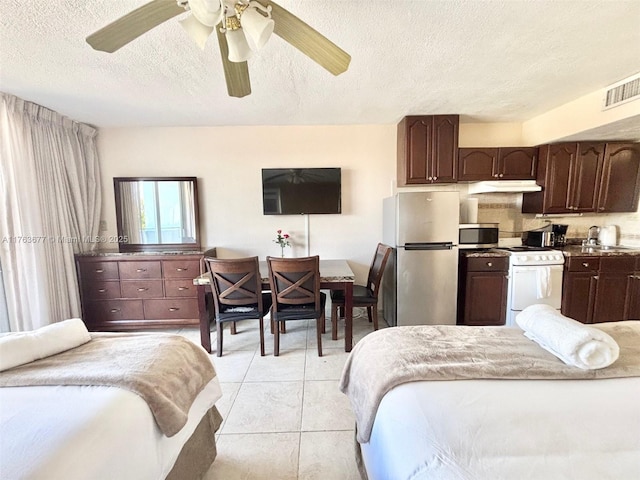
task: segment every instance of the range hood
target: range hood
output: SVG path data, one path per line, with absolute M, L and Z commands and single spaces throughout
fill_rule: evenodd
M 468 187 L 468 194 L 485 193 L 497 193 L 530 192 L 540 191 L 543 189 L 533 181 L 535 180 L 500 180 L 496 181 L 485 181 L 470 183 Z

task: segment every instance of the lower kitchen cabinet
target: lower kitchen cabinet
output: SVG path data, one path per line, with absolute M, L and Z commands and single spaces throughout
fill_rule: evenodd
M 90 330 L 101 331 L 153 328 L 171 328 L 199 325 L 199 319 L 196 288 L 193 284 L 193 279 L 202 273 L 202 255 L 197 253 L 167 254 L 157 253 L 153 254 L 121 254 L 79 255 L 75 257 L 80 288 L 83 315 L 82 319 Z
M 628 277 L 627 291 L 627 299 L 625 307 L 625 320 L 640 320 L 640 255 L 636 259 L 635 272 Z
M 561 313 L 568 317 L 584 323 L 592 323 L 593 308 L 595 300 L 597 276 L 600 263 L 600 257 L 569 257 L 565 263 L 565 268 L 563 280 L 563 288 L 561 309 Z
M 584 323 L 597 323 L 632 319 L 640 317 L 640 286 L 635 274 L 636 264 L 640 257 L 628 255 L 623 256 L 579 257 L 569 257 L 566 263 L 563 284 L 562 311 L 564 315 Z
M 463 254 L 460 259 L 459 274 L 458 313 L 457 323 L 461 325 L 504 325 L 506 318 L 507 281 L 508 261 L 507 257 L 468 257 Z

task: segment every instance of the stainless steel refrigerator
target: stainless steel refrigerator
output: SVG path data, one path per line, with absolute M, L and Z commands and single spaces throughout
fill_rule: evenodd
M 383 241 L 394 248 L 382 279 L 383 309 L 385 321 L 392 326 L 438 324 L 456 324 L 458 260 L 459 213 L 459 192 L 435 191 L 431 192 L 403 192 L 383 200 Z

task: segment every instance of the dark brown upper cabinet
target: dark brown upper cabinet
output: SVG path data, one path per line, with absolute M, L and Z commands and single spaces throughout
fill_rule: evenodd
M 539 161 L 536 182 L 544 188 L 541 192 L 525 193 L 523 197 L 522 213 L 567 213 L 596 212 L 598 194 L 604 156 L 605 144 L 588 142 L 545 145 L 539 147 Z
M 538 147 L 502 147 L 498 148 L 459 148 L 458 159 L 458 181 L 511 180 L 532 180 L 536 178 L 536 170 L 538 151 Z
M 582 142 L 545 145 L 540 147 L 540 157 L 536 182 L 544 187 L 542 192 L 524 193 L 522 213 L 538 213 L 629 212 L 637 211 L 640 192 L 640 145 L 636 143 L 607 143 Z
M 458 135 L 459 115 L 437 115 L 435 116 L 407 116 L 398 125 L 397 133 L 398 159 L 398 186 L 440 183 L 453 183 L 457 181 Z
M 608 143 L 606 147 L 602 171 L 597 208 L 597 212 L 637 212 L 640 193 L 640 143 Z

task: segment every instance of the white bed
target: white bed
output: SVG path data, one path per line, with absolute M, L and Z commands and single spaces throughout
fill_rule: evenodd
M 349 398 L 356 417 L 356 455 L 362 476 L 371 480 L 489 480 L 512 479 L 623 480 L 640 478 L 640 322 L 613 322 L 594 326 L 609 333 L 620 346 L 620 358 L 609 367 L 596 370 L 583 370 L 567 365 L 535 343 L 525 338 L 521 330 L 502 327 L 460 327 L 440 326 L 388 328 L 371 334 L 357 344 L 345 365 L 340 388 Z
M 23 479 L 62 480 L 129 480 L 198 479 L 216 456 L 215 433 L 222 420 L 214 404 L 221 396 L 221 389 L 211 359 L 202 348 L 177 335 L 147 334 L 87 333 L 87 341 L 72 348 L 9 368 L 0 373 L 0 478 L 11 480 Z M 3 354 L 9 359 L 12 346 L 29 338 L 46 338 L 44 334 L 37 332 L 5 338 Z M 49 328 L 48 335 L 57 330 L 68 333 L 68 324 Z
M 187 424 L 174 436 L 166 437 L 159 429 L 145 401 L 136 394 L 119 388 L 92 386 L 63 386 L 3 387 L 0 392 L 0 479 L 81 480 L 126 480 L 164 479 L 171 470 L 181 450 L 205 414 L 222 395 L 216 376 L 198 395 L 190 410 Z
M 640 477 L 640 377 L 616 379 L 584 380 L 464 380 L 441 382 L 417 382 L 399 385 L 385 395 L 378 409 L 370 440 L 360 446 L 369 480 L 397 480 L 538 479 L 622 480 Z

